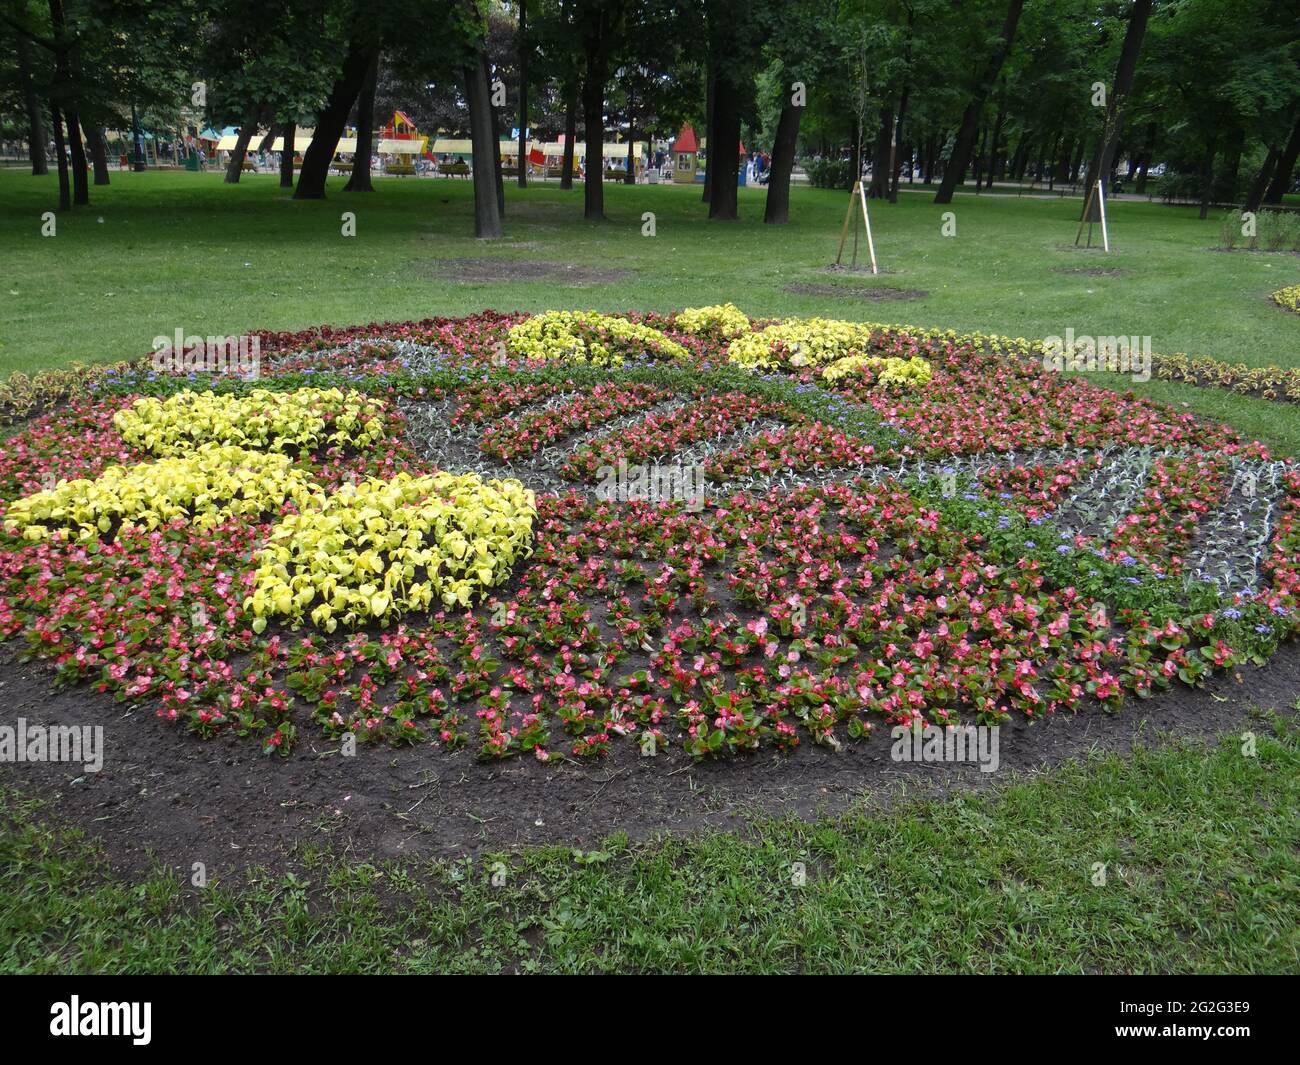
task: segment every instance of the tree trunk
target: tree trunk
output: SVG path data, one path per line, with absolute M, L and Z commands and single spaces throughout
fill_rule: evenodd
M 991 135 L 986 162 L 986 180 L 985 187 L 991 189 L 997 168 L 999 149 L 1005 117 L 1005 110 L 1000 103 Z
M 371 169 L 373 142 L 375 99 L 380 52 L 376 49 L 372 55 L 357 100 L 357 150 L 354 154 L 352 171 L 343 191 L 360 192 L 373 192 Z
M 1081 138 L 1077 146 L 1077 150 L 1073 160 L 1070 166 L 1069 180 L 1072 185 L 1078 182 L 1083 161 L 1085 149 L 1085 141 Z
M 243 164 L 254 130 L 256 119 L 251 111 L 240 128 L 235 147 L 231 152 L 223 182 L 233 184 L 239 182 L 241 177 Z
M 33 71 L 33 62 L 30 43 L 21 33 L 16 35 L 18 66 L 28 130 L 29 154 L 33 176 L 44 176 L 48 174 L 46 151 L 47 140 L 40 103 L 37 95 Z
M 604 92 L 607 76 L 604 60 L 595 49 L 588 51 L 582 95 L 583 99 L 586 170 L 584 185 L 584 219 L 591 221 L 602 221 L 605 217 L 603 209 L 603 178 Z
M 296 124 L 293 120 L 282 124 L 282 149 L 279 168 L 279 187 L 292 189 L 294 185 L 294 166 L 296 131 Z
M 94 177 L 93 184 L 97 186 L 106 186 L 110 184 L 107 156 L 107 150 L 102 128 L 92 124 L 84 128 L 86 145 L 89 148 Z
M 902 145 L 901 138 L 904 125 L 910 92 L 910 82 L 905 82 L 901 93 L 897 117 L 893 134 L 891 172 L 889 195 L 889 201 L 892 205 L 897 203 L 899 187 L 902 156 L 900 149 Z M 909 145 L 908 155 L 909 163 L 909 178 L 911 174 L 911 167 L 910 162 L 911 154 Z
M 713 110 L 713 118 L 717 141 L 710 140 L 708 171 L 714 178 L 710 197 L 708 218 L 722 220 L 735 220 L 737 216 L 737 189 L 739 170 L 740 113 L 738 92 L 728 76 L 721 76 L 716 79 Z
M 792 105 L 787 99 L 780 114 L 774 143 L 765 204 L 764 224 L 781 225 L 788 223 L 791 180 L 799 127 L 803 108 Z
M 983 165 L 988 144 L 989 128 L 986 122 L 982 129 L 981 134 L 977 139 L 979 147 L 975 153 L 973 171 L 975 190 L 978 195 L 982 187 Z
M 565 141 L 562 159 L 560 189 L 570 191 L 573 187 L 573 174 L 575 155 L 577 98 L 578 94 L 576 79 L 566 87 Z
M 1207 219 L 1213 191 L 1214 162 L 1217 152 L 1217 135 L 1211 135 L 1207 143 L 1201 169 L 1201 202 L 1199 216 L 1201 220 Z
M 1131 90 L 1137 63 L 1152 6 L 1153 0 L 1134 0 L 1131 10 L 1112 89 L 1110 95 L 1104 132 L 1089 165 L 1086 187 L 1091 188 L 1097 180 L 1109 181 L 1118 142 L 1123 127 L 1124 113 Z M 1084 218 L 1091 211 L 1090 221 L 1100 221 L 1100 205 L 1096 200 L 1085 198 Z
M 500 111 L 492 101 L 491 90 L 493 82 L 490 64 L 485 49 L 481 54 L 481 62 L 483 66 L 485 82 L 489 88 L 489 110 L 493 143 L 492 161 L 493 179 L 499 215 L 504 220 L 505 210 L 504 184 L 500 149 L 501 137 Z
M 359 94 L 371 62 L 372 50 L 354 42 L 349 48 L 340 73 L 333 85 L 325 107 L 317 114 L 315 131 L 303 160 L 293 198 L 300 200 L 325 198 L 326 178 L 347 119 Z
M 1244 210 L 1248 212 L 1258 212 L 1263 202 L 1264 196 L 1281 152 L 1277 147 L 1269 147 L 1265 159 L 1253 183 L 1245 201 Z
M 502 234 L 501 218 L 496 191 L 496 182 L 499 158 L 499 145 L 495 140 L 495 135 L 485 57 L 481 54 L 468 64 L 464 72 L 465 88 L 471 128 L 475 214 L 475 236 L 482 239 L 499 238 Z
M 701 200 L 706 203 L 711 203 L 712 178 L 712 154 L 715 145 L 716 131 L 715 115 L 717 88 L 717 81 L 712 58 L 706 60 L 707 69 L 706 86 L 705 140 L 708 146 L 705 162 L 706 166 Z
M 1288 190 L 1297 160 L 1300 155 L 1300 117 L 1298 117 L 1286 146 L 1281 153 L 1277 161 L 1275 173 L 1263 201 L 1270 204 L 1281 204 L 1284 193 Z
M 69 105 L 65 110 L 72 176 L 74 205 L 89 205 L 88 164 L 81 137 L 78 114 L 75 108 Z
M 875 140 L 872 162 L 872 177 L 868 192 L 869 198 L 884 199 L 888 196 L 889 179 L 891 166 L 890 153 L 894 119 L 892 104 L 884 104 L 881 109 L 881 125 Z
M 938 204 L 951 204 L 954 191 L 963 178 L 974 146 L 980 117 L 986 100 L 1001 71 L 1012 43 L 1024 5 L 1024 0 L 1009 0 L 1008 9 L 999 40 L 981 77 L 974 87 L 971 99 L 966 107 L 956 141 L 945 171 L 943 181 L 934 202 Z
M 1069 179 L 1069 168 L 1075 142 L 1072 136 L 1067 133 L 1060 139 L 1053 157 L 1051 176 L 1049 182 L 1049 190 L 1054 189 L 1056 183 L 1066 184 Z
M 629 109 L 628 144 L 626 159 L 626 172 L 624 178 L 624 185 L 635 185 L 636 178 L 635 165 L 635 149 L 634 128 L 631 119 L 631 112 Z
M 1030 145 L 1028 131 L 1022 131 L 1014 149 L 1004 160 L 1004 166 L 999 172 L 999 178 L 1008 176 L 1019 183 L 1027 169 Z
M 518 22 L 518 57 L 519 79 L 518 102 L 518 188 L 527 188 L 527 140 L 528 106 L 527 99 L 528 85 L 527 0 L 520 0 Z
M 60 113 L 57 104 L 51 101 L 51 112 L 57 164 L 59 188 L 59 203 L 58 210 L 63 211 L 70 210 L 72 205 L 69 184 L 67 157 Z
M 1223 164 L 1215 176 L 1214 197 L 1217 203 L 1235 203 L 1241 157 L 1245 141 L 1245 129 L 1239 125 L 1234 125 L 1229 132 L 1223 158 Z
M 61 0 L 48 0 L 48 6 L 55 43 L 56 90 L 61 87 L 67 95 L 60 110 L 67 125 L 66 132 L 72 174 L 73 198 L 74 205 L 87 205 L 89 201 L 87 174 L 87 163 L 80 133 L 77 97 L 78 89 L 75 76 L 72 51 L 73 47 L 67 37 L 66 23 Z

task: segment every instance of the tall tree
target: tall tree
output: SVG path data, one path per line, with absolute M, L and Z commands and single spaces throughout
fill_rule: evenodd
M 603 176 L 604 166 L 605 97 L 612 59 L 623 43 L 628 0 L 575 0 L 569 9 L 576 38 L 581 43 L 583 59 L 582 87 L 581 94 L 584 128 L 586 167 L 584 183 L 584 218 L 590 221 L 604 220 Z
M 45 176 L 48 172 L 46 153 L 46 137 L 36 81 L 36 75 L 31 43 L 24 34 L 16 34 L 16 56 L 24 110 L 27 122 L 29 150 L 32 176 Z
M 58 210 L 63 211 L 70 210 L 72 206 L 72 200 L 70 192 L 67 155 L 65 147 L 62 120 L 57 103 L 52 103 L 51 108 L 52 125 L 57 164 L 59 199 Z
M 1000 34 L 991 48 L 987 59 L 980 65 L 969 91 L 969 97 L 950 156 L 947 162 L 942 182 L 934 200 L 935 204 L 950 204 L 956 188 L 964 178 L 976 140 L 981 116 L 987 98 L 1002 69 L 1013 43 L 1025 0 L 1009 0 Z
M 75 36 L 68 27 L 61 0 L 48 0 L 50 18 L 55 44 L 56 91 L 59 97 L 61 110 L 67 125 L 66 133 L 72 174 L 73 205 L 85 205 L 89 203 L 89 193 L 87 179 L 87 163 L 80 131 L 78 100 L 78 84 L 76 78 L 76 53 Z
M 291 189 L 294 187 L 294 162 L 296 150 L 296 137 L 297 127 L 296 122 L 291 120 L 282 124 L 281 131 L 282 148 L 279 169 L 279 187 Z
M 378 46 L 375 42 L 363 39 L 355 39 L 350 46 L 341 71 L 335 81 L 325 105 L 316 115 L 316 126 L 312 139 L 304 156 L 293 198 L 298 200 L 307 199 L 324 199 L 327 174 L 348 117 L 358 96 Z
M 1284 193 L 1288 191 L 1297 162 L 1300 157 L 1300 117 L 1298 117 L 1285 147 L 1279 152 L 1272 179 L 1263 201 L 1270 204 L 1281 204 Z
M 1133 0 L 1129 13 L 1125 35 L 1108 102 L 1104 129 L 1095 154 L 1090 162 L 1086 184 L 1090 190 L 1098 180 L 1105 182 L 1111 173 L 1142 46 L 1152 7 L 1152 0 Z M 1085 197 L 1085 214 L 1091 204 L 1092 221 L 1100 221 L 1100 205 L 1095 198 Z
M 496 184 L 499 165 L 499 148 L 492 115 L 486 59 L 479 54 L 467 61 L 464 71 L 465 94 L 468 106 L 471 132 L 475 213 L 475 235 L 483 240 L 502 236 L 501 216 Z
M 240 180 L 249 145 L 256 129 L 258 119 L 256 113 L 250 111 L 241 124 L 238 132 L 235 147 L 230 151 L 223 181 L 228 184 L 237 184 Z
M 375 98 L 380 57 L 378 47 L 371 54 L 370 61 L 357 102 L 357 150 L 354 154 L 352 172 L 343 191 L 360 192 L 373 192 L 371 173 L 373 149 Z

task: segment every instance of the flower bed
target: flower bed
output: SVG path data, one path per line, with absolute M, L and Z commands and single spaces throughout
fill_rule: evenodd
M 51 665 L 58 683 L 77 683 L 208 736 L 233 730 L 285 754 L 303 731 L 470 749 L 476 757 L 599 758 L 620 741 L 705 759 L 815 743 L 837 748 L 895 723 L 1005 720 L 1108 707 L 1268 655 L 1298 627 L 1300 471 L 1229 429 L 990 352 L 982 341 L 869 327 L 817 326 L 827 342 L 812 353 L 785 344 L 805 328 L 741 321 L 724 307 L 663 317 L 580 319 L 585 361 L 567 361 L 544 321 L 503 315 L 281 337 L 259 383 L 117 376 L 98 395 L 32 421 L 8 440 L 0 460 L 0 634 Z M 599 494 L 600 467 L 701 465 L 711 485 L 699 494 L 621 500 Z M 735 346 L 764 335 L 762 357 L 730 358 Z M 904 381 L 887 379 L 890 363 L 925 367 Z
M 1300 314 L 1300 285 L 1291 285 L 1272 293 L 1272 298 L 1280 307 Z

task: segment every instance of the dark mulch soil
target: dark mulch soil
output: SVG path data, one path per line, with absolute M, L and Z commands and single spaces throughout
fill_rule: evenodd
M 785 286 L 784 291 L 790 294 L 824 296 L 854 299 L 867 299 L 875 301 L 923 299 L 928 295 L 927 291 L 884 287 L 866 287 L 801 283 Z
M 483 257 L 438 260 L 430 264 L 430 271 L 436 277 L 450 279 L 465 283 L 487 283 L 507 281 L 532 281 L 558 283 L 575 286 L 614 283 L 629 277 L 633 271 L 619 268 L 601 269 L 566 262 Z
M 912 764 L 891 762 L 889 731 L 883 727 L 866 743 L 847 743 L 840 754 L 819 746 L 697 765 L 677 749 L 642 758 L 634 741 L 615 737 L 608 757 L 595 764 L 540 764 L 530 756 L 482 765 L 467 751 L 448 753 L 430 745 L 399 748 L 361 746 L 355 757 L 344 757 L 307 723 L 298 746 L 287 759 L 263 757 L 256 742 L 231 737 L 206 742 L 169 726 L 144 709 L 130 710 L 85 688 L 53 692 L 47 666 L 14 662 L 14 647 L 0 650 L 0 696 L 5 724 L 23 716 L 31 724 L 104 724 L 104 768 L 94 775 L 67 764 L 4 764 L 4 779 L 25 792 L 52 800 L 57 813 L 101 842 L 111 865 L 121 873 L 139 873 L 157 862 L 186 873 L 199 860 L 212 872 L 232 873 L 253 864 L 272 864 L 295 843 L 318 842 L 372 859 L 462 855 L 548 842 L 589 848 L 617 830 L 639 840 L 655 834 L 740 826 L 744 817 L 793 814 L 808 818 L 843 810 L 858 799 L 885 806 L 904 793 L 941 795 L 954 790 L 986 787 L 1016 773 L 1032 773 L 1098 748 L 1123 752 L 1168 734 L 1202 740 L 1261 726 L 1251 708 L 1284 709 L 1300 694 L 1300 643 L 1284 647 L 1266 669 L 1215 678 L 1205 691 L 1176 690 L 1109 716 L 1094 707 L 1075 716 L 1031 724 L 1020 721 L 1001 730 L 999 772 L 982 774 L 977 765 Z

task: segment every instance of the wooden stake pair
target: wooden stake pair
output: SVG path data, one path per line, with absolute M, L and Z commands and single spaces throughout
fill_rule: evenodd
M 1098 204 L 1104 249 L 1109 254 L 1108 229 L 1105 208 L 1104 190 L 1100 178 L 1090 191 L 1076 236 L 1075 245 L 1079 244 L 1085 220 L 1088 225 L 1088 236 L 1086 246 L 1090 248 L 1093 228 L 1092 213 L 1094 200 Z
M 866 234 L 870 256 L 872 273 L 879 274 L 874 248 L 874 243 L 870 225 L 864 185 L 859 181 L 854 185 L 842 229 L 840 244 L 835 263 L 840 265 L 844 247 L 855 207 L 860 206 Z M 855 226 L 852 259 L 852 269 L 857 267 L 858 232 Z

